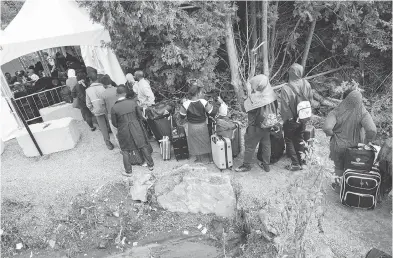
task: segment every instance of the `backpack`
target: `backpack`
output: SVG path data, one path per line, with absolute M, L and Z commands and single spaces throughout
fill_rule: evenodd
M 310 119 L 312 115 L 312 110 L 310 101 L 306 100 L 301 100 L 306 98 L 300 94 L 294 87 L 293 85 L 289 84 L 288 85 L 295 94 L 296 95 L 297 109 L 297 122 L 305 123 L 310 120 Z M 303 81 L 303 86 L 304 84 L 304 79 Z

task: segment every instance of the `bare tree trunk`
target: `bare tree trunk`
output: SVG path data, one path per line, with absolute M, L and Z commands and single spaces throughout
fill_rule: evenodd
M 270 38 L 270 51 L 269 49 L 270 55 L 269 61 L 270 63 L 270 71 L 272 71 L 275 63 L 275 53 L 276 35 L 276 24 L 277 20 L 276 19 L 272 25 L 272 26 Z M 276 1 L 274 5 L 274 12 L 278 12 L 278 1 Z
M 241 78 L 240 76 L 239 65 L 238 55 L 235 43 L 233 28 L 231 15 L 227 15 L 226 20 L 226 45 L 228 56 L 231 73 L 231 83 L 233 86 L 237 96 L 238 102 L 239 105 L 242 106 L 244 101 L 243 97 L 244 95 Z
M 251 1 L 251 6 L 250 4 L 251 12 L 251 19 L 252 37 L 252 44 L 251 48 L 255 47 L 257 43 L 257 26 L 256 9 L 256 5 L 255 1 Z
M 306 64 L 309 52 L 309 51 L 311 44 L 314 32 L 316 23 L 316 18 L 314 18 L 311 24 L 311 25 L 308 36 L 306 43 L 305 50 L 304 50 L 302 59 L 301 64 L 303 66 L 304 72 L 305 70 Z
M 23 59 L 19 57 L 18 59 L 24 71 L 27 71 L 27 68 L 23 60 L 21 60 Z
M 267 14 L 269 2 L 266 0 L 262 2 L 262 41 L 266 43 L 262 46 L 263 56 L 263 74 L 264 74 L 269 77 L 269 73 L 268 56 L 268 48 L 267 39 L 268 41 L 267 32 Z

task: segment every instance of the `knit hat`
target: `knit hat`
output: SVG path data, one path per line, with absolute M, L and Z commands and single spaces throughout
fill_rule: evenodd
M 76 77 L 75 72 L 75 70 L 73 69 L 69 69 L 67 73 L 68 77 L 68 78 L 75 77 Z

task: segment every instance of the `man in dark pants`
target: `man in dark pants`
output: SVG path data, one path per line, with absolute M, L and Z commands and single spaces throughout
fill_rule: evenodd
M 237 172 L 246 172 L 251 170 L 256 147 L 257 147 L 258 143 L 262 144 L 262 158 L 263 162 L 257 164 L 266 172 L 270 171 L 271 146 L 270 137 L 271 128 L 264 128 L 261 124 L 266 118 L 268 114 L 276 113 L 277 98 L 270 84 L 267 76 L 263 75 L 258 75 L 250 79 L 250 86 L 249 95 L 258 95 L 258 100 L 260 103 L 259 107 L 248 111 L 248 126 L 244 138 L 245 147 L 244 160 L 242 165 L 234 170 Z
M 301 158 L 301 153 L 304 153 L 304 146 L 303 135 L 306 125 L 300 121 L 298 121 L 297 112 L 297 104 L 301 101 L 307 100 L 312 102 L 312 92 L 311 87 L 308 81 L 302 78 L 303 74 L 303 67 L 295 62 L 289 69 L 289 82 L 281 88 L 281 115 L 284 122 L 283 128 L 285 139 L 287 156 L 291 157 L 291 164 L 284 167 L 288 170 L 293 171 L 297 171 L 302 169 L 302 165 L 306 162 Z M 303 96 L 302 100 L 298 99 L 297 94 L 293 91 L 296 90 L 299 95 Z M 292 87 L 288 86 L 289 83 Z
M 154 167 L 154 162 L 151 155 L 151 147 L 148 141 L 142 125 L 140 122 L 142 119 L 142 108 L 137 103 L 135 99 L 127 99 L 126 97 L 127 91 L 125 86 L 122 85 L 117 88 L 117 93 L 118 99 L 111 110 L 111 121 L 114 127 L 118 129 L 118 138 L 122 155 L 123 155 L 123 162 L 125 170 L 123 175 L 127 176 L 131 176 L 132 172 L 132 159 L 131 155 L 134 153 L 141 154 L 146 162 L 150 172 Z
M 81 72 L 77 74 L 77 76 L 78 84 L 74 87 L 71 93 L 71 94 L 74 99 L 78 97 L 79 107 L 78 107 L 80 110 L 83 118 L 87 123 L 92 131 L 93 131 L 97 130 L 93 123 L 93 115 L 86 105 L 86 89 L 87 87 L 86 74 Z

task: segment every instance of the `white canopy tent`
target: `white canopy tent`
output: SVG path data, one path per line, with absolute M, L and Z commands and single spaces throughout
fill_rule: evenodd
M 110 48 L 103 47 L 103 43 L 107 43 L 111 41 L 109 33 L 101 24 L 95 23 L 91 20 L 87 11 L 82 8 L 73 0 L 26 0 L 18 14 L 0 35 L 0 66 L 21 56 L 40 50 L 56 47 L 81 45 L 82 55 L 86 66 L 90 66 L 108 75 L 118 84 L 126 83 L 126 79 L 116 56 Z M 1 85 L 3 97 L 8 99 L 13 97 L 8 85 L 5 81 L 3 75 L 3 71 L 0 70 L 1 74 Z M 3 118 L 7 117 L 12 118 L 2 112 L 9 112 L 1 108 L 2 128 L 5 122 Z M 10 121 L 9 124 L 16 125 Z M 17 121 L 19 126 L 21 121 Z
M 86 10 L 82 8 L 73 0 L 26 0 L 26 1 L 17 15 L 2 33 L 1 42 L 0 63 L 1 65 L 21 56 L 36 51 L 55 47 L 80 45 L 85 50 L 96 54 L 101 54 L 97 49 L 105 49 L 101 47 L 103 43 L 107 43 L 111 41 L 109 33 L 101 24 L 95 23 L 91 20 Z M 112 80 L 119 84 L 126 81 L 124 74 L 121 69 L 120 65 L 113 51 L 107 49 L 107 55 L 95 56 L 94 58 L 100 60 L 104 67 L 104 72 L 111 76 Z M 93 59 L 84 60 L 87 66 L 91 66 L 100 71 L 101 67 L 93 67 L 97 64 Z M 82 52 L 82 57 L 92 55 Z M 105 67 L 112 67 L 107 71 Z

